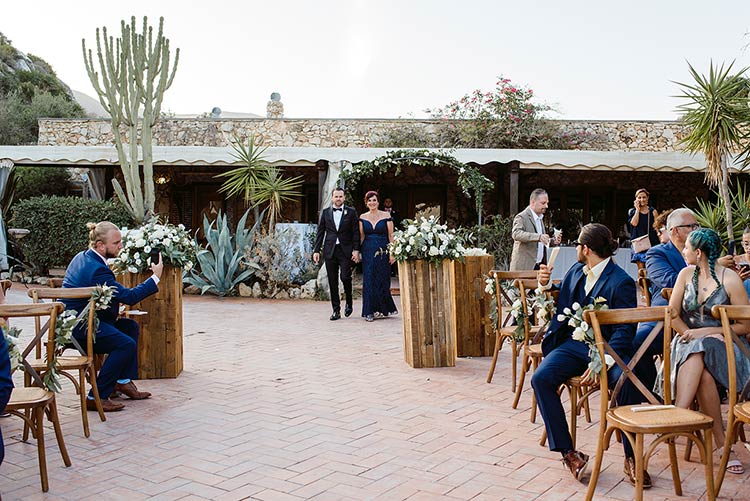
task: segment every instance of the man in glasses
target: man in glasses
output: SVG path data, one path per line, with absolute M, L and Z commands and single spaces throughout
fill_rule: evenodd
M 564 317 L 561 321 L 555 314 L 542 343 L 544 358 L 533 374 L 531 383 L 535 393 L 540 413 L 544 420 L 551 450 L 561 453 L 563 463 L 579 482 L 585 475 L 589 456 L 574 449 L 565 413 L 557 390 L 567 379 L 584 374 L 590 361 L 588 345 L 572 338 L 573 329 Z M 635 282 L 612 258 L 617 246 L 609 229 L 602 224 L 592 223 L 583 227 L 576 243 L 578 262 L 569 269 L 560 285 L 560 293 L 557 303 L 557 312 L 561 313 L 577 303 L 583 306 L 592 303 L 595 298 L 602 297 L 610 309 L 635 308 L 637 304 Z M 629 324 L 602 326 L 602 333 L 616 353 L 626 361 L 634 355 L 633 340 L 636 326 Z M 639 394 L 624 387 L 617 398 L 620 405 L 638 403 Z M 625 466 L 631 478 L 635 478 L 633 453 L 627 440 L 623 440 L 626 458 Z M 539 274 L 539 285 L 544 289 L 550 288 L 551 268 L 541 264 Z M 644 477 L 644 484 L 651 486 L 647 473 Z M 616 382 L 617 378 L 613 376 L 612 383 Z

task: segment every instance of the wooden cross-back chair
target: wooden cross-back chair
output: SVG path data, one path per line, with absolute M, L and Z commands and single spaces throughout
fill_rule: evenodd
M 520 342 L 521 358 L 522 362 L 521 367 L 520 380 L 516 388 L 512 408 L 516 409 L 523 391 L 526 374 L 529 370 L 535 371 L 543 357 L 541 343 L 535 339 L 540 327 L 532 328 L 532 321 L 535 320 L 535 312 L 529 310 L 527 301 L 528 295 L 528 291 L 536 288 L 538 283 L 535 277 L 534 279 L 517 279 L 514 284 L 518 290 L 520 295 L 521 305 L 524 315 L 524 339 Z M 530 421 L 535 422 L 537 406 L 534 392 L 532 390 L 532 399 Z
M 13 389 L 8 403 L 4 412 L 20 417 L 31 430 L 34 437 L 37 441 L 38 458 L 41 482 L 43 492 L 47 492 L 49 488 L 44 440 L 44 431 L 43 420 L 45 415 L 53 425 L 59 449 L 65 466 L 70 467 L 71 463 L 64 441 L 57 411 L 55 393 L 45 387 L 41 376 L 28 361 L 27 358 L 44 335 L 38 332 L 22 352 L 23 359 L 22 363 L 24 371 L 30 375 L 36 386 L 26 386 Z M 58 313 L 63 312 L 64 306 L 60 303 L 55 302 L 42 304 L 6 304 L 0 305 L 0 317 L 14 318 L 25 317 L 42 318 L 47 317 L 50 328 L 44 343 L 46 350 L 47 359 L 51 364 L 53 352 L 55 348 L 54 329 Z M 49 370 L 48 364 L 45 370 Z
M 86 335 L 86 346 L 78 346 L 76 341 L 72 347 L 80 352 L 76 355 L 58 355 L 58 372 L 72 382 L 76 391 L 80 398 L 81 413 L 84 432 L 85 437 L 90 437 L 87 407 L 86 403 L 87 397 L 86 386 L 87 376 L 91 385 L 95 403 L 101 421 L 107 421 L 103 410 L 96 381 L 97 372 L 94 361 L 93 340 L 95 333 L 95 322 L 96 310 L 91 294 L 95 287 L 88 287 L 84 288 L 33 288 L 28 290 L 28 294 L 36 304 L 46 300 L 58 301 L 64 299 L 88 299 L 90 308 L 87 316 Z M 40 371 L 45 369 L 45 360 L 38 357 L 30 363 L 34 368 Z M 37 318 L 35 325 L 37 332 L 43 333 L 47 331 L 48 325 L 42 325 Z M 77 377 L 73 374 L 77 373 Z
M 729 403 L 728 407 L 725 439 L 718 471 L 718 475 L 715 481 L 715 495 L 718 497 L 725 475 L 730 453 L 730 447 L 734 444 L 743 424 L 750 424 L 750 401 L 738 402 L 738 392 L 743 389 L 737 386 L 736 361 L 734 345 L 738 340 L 732 330 L 732 323 L 736 321 L 750 321 L 750 306 L 728 305 L 717 305 L 712 308 L 712 315 L 722 320 L 722 329 L 727 353 L 728 373 L 729 380 L 728 397 Z
M 495 327 L 495 342 L 493 356 L 487 378 L 487 383 L 491 383 L 496 367 L 498 356 L 503 344 L 507 339 L 511 348 L 512 367 L 511 365 L 512 374 L 511 378 L 512 386 L 512 391 L 516 391 L 517 371 L 517 360 L 519 356 L 518 344 L 514 336 L 515 326 L 509 325 L 512 318 L 509 310 L 514 301 L 502 286 L 503 283 L 509 281 L 514 282 L 518 279 L 536 279 L 538 273 L 534 270 L 518 271 L 513 271 L 493 270 L 490 274 L 495 281 L 495 285 L 497 293 L 497 307 L 498 311 L 497 324 Z M 504 304 L 508 308 L 503 315 L 503 308 Z
M 674 489 L 678 496 L 682 494 L 675 444 L 675 437 L 685 436 L 696 445 L 705 468 L 706 491 L 709 500 L 715 500 L 712 465 L 712 448 L 711 431 L 713 419 L 699 412 L 672 406 L 672 400 L 670 379 L 671 311 L 670 307 L 652 307 L 588 311 L 585 317 L 594 330 L 596 346 L 603 361 L 608 353 L 622 370 L 624 374 L 655 407 L 649 409 L 648 405 L 616 405 L 619 383 L 612 391 L 608 400 L 606 391 L 601 391 L 600 426 L 595 462 L 586 497 L 588 501 L 593 499 L 605 449 L 608 449 L 612 434 L 617 430 L 634 446 L 636 481 L 634 498 L 639 501 L 643 499 L 644 472 L 648 466 L 648 461 L 658 445 L 665 442 L 668 446 Z M 601 330 L 602 325 L 627 324 L 636 324 L 640 322 L 663 322 L 664 343 L 663 347 L 664 373 L 664 406 L 660 405 L 658 398 L 631 371 L 659 331 L 653 330 L 629 364 L 625 364 L 604 339 Z M 604 363 L 599 375 L 602 388 L 608 387 L 607 367 Z M 648 434 L 657 436 L 644 451 L 644 438 Z

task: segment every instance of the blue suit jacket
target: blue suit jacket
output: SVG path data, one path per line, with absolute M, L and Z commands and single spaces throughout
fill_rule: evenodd
M 107 285 L 115 288 L 113 298 L 108 309 L 97 312 L 101 322 L 114 324 L 119 314 L 119 304 L 124 303 L 130 305 L 137 303 L 159 290 L 156 284 L 151 278 L 133 288 L 128 288 L 117 282 L 113 273 L 100 257 L 91 249 L 79 253 L 74 257 L 68 267 L 62 286 L 67 288 L 90 287 L 100 285 Z M 88 301 L 87 299 L 71 299 L 63 301 L 68 309 L 73 309 L 79 312 L 85 307 Z
M 646 268 L 648 277 L 651 281 L 652 306 L 660 306 L 667 305 L 668 301 L 661 296 L 662 289 L 667 288 L 673 288 L 680 271 L 686 267 L 686 263 L 680 251 L 679 251 L 671 241 L 664 244 L 660 244 L 650 248 L 647 252 L 646 257 Z
M 574 264 L 566 274 L 560 286 L 560 293 L 557 303 L 557 312 L 562 312 L 564 308 L 571 308 L 572 304 L 577 302 L 583 306 L 592 302 L 595 297 L 604 297 L 610 309 L 633 308 L 637 307 L 637 299 L 635 281 L 611 259 L 591 291 L 588 295 L 584 295 L 583 286 L 579 288 L 578 284 L 585 279 L 582 262 Z M 635 331 L 635 324 L 611 325 L 602 326 L 602 334 L 619 356 L 629 358 L 634 353 L 633 342 Z M 565 322 L 560 322 L 555 314 L 551 322 L 550 327 L 542 343 L 542 349 L 545 356 L 571 336 L 573 329 Z

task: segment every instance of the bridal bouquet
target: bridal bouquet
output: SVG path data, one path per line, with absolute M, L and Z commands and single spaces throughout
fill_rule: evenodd
M 563 322 L 567 321 L 567 325 L 574 328 L 572 339 L 583 342 L 589 347 L 589 356 L 590 360 L 588 367 L 591 374 L 598 375 L 602 368 L 602 361 L 600 357 L 599 351 L 595 343 L 595 338 L 593 328 L 583 318 L 586 311 L 593 311 L 608 309 L 605 298 L 601 297 L 596 297 L 593 303 L 583 306 L 576 302 L 572 306 L 572 308 L 564 308 L 563 313 L 557 315 L 558 321 Z M 615 361 L 610 356 L 605 354 L 605 361 L 608 365 Z
M 421 218 L 417 221 L 411 220 L 403 221 L 407 229 L 395 231 L 393 237 L 393 241 L 388 248 L 389 252 L 397 261 L 418 260 L 427 260 L 436 264 L 444 259 L 457 260 L 462 260 L 464 253 L 463 240 L 453 229 L 449 230 L 446 225 L 441 225 L 435 215 L 428 218 Z
M 155 220 L 145 225 L 134 229 L 123 228 L 121 231 L 123 248 L 114 261 L 114 269 L 121 272 L 126 271 L 135 273 L 149 269 L 151 264 L 150 254 L 154 251 L 161 252 L 164 264 L 182 268 L 186 271 L 190 270 L 194 264 L 198 247 L 183 225 L 162 224 Z

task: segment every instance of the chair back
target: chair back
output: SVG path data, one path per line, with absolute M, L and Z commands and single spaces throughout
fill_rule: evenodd
M 632 369 L 655 338 L 660 326 L 655 327 L 627 365 L 604 339 L 601 328 L 605 325 L 634 324 L 645 322 L 663 322 L 664 343 L 662 347 L 664 364 L 664 404 L 672 403 L 670 376 L 670 349 L 672 332 L 671 311 L 669 307 L 659 307 L 591 310 L 586 312 L 584 318 L 591 326 L 594 332 L 595 342 L 602 361 L 602 368 L 599 375 L 601 388 L 608 388 L 609 386 L 605 354 L 611 356 L 623 372 L 621 379 L 608 397 L 606 390 L 602 392 L 602 404 L 600 410 L 602 423 L 606 420 L 606 414 L 608 407 L 607 398 L 613 406 L 616 401 L 617 394 L 625 378 L 629 379 L 651 403 L 658 404 L 658 398 L 635 376 Z
M 0 281 L 0 287 L 2 287 L 2 291 L 4 295 L 10 287 L 11 289 L 12 284 L 11 280 L 5 279 L 1 280 Z
M 638 285 L 641 290 L 641 293 L 645 299 L 646 306 L 651 306 L 651 296 L 650 285 L 651 283 L 648 277 L 646 268 L 638 268 Z
M 671 299 L 673 288 L 663 288 L 661 291 L 661 293 L 662 297 L 668 301 Z
M 536 279 L 537 275 L 537 271 L 533 270 L 516 271 L 496 270 L 492 270 L 489 275 L 494 278 L 497 293 L 498 325 L 495 326 L 498 331 L 507 325 L 511 318 L 510 312 L 503 317 L 501 313 L 503 304 L 508 306 L 512 305 L 513 300 L 502 286 L 503 283 L 508 281 L 513 282 L 515 288 L 515 281 L 519 279 Z
M 0 317 L 9 318 L 18 318 L 22 317 L 39 319 L 47 317 L 47 321 L 49 327 L 44 345 L 46 346 L 46 358 L 48 365 L 52 361 L 55 348 L 55 327 L 58 314 L 64 310 L 64 304 L 57 302 L 37 304 L 0 304 Z M 41 388 L 45 386 L 40 376 L 26 360 L 27 356 L 37 345 L 41 343 L 45 333 L 37 331 L 35 335 L 21 353 L 22 357 L 21 363 L 24 369 Z
M 524 339 L 522 344 L 525 345 L 533 344 L 535 342 L 531 338 L 531 326 L 534 322 L 535 318 L 535 311 L 528 309 L 528 303 L 529 291 L 532 291 L 536 289 L 538 285 L 536 278 L 532 279 L 518 279 L 514 282 L 514 286 L 518 289 L 523 312 L 524 314 Z
M 34 303 L 41 303 L 45 300 L 58 301 L 64 299 L 89 299 L 89 309 L 87 319 L 87 328 L 86 345 L 85 349 L 79 345 L 74 340 L 74 345 L 82 355 L 86 356 L 89 363 L 93 358 L 93 341 L 95 330 L 95 320 L 96 314 L 95 301 L 92 296 L 92 292 L 97 288 L 94 287 L 84 287 L 80 288 L 30 288 L 27 293 L 32 299 Z M 35 321 L 36 330 L 42 334 L 47 331 L 48 325 L 42 326 L 38 317 Z
M 738 392 L 742 389 L 737 387 L 736 377 L 736 358 L 733 344 L 741 342 L 732 329 L 733 322 L 741 321 L 750 323 L 750 305 L 715 305 L 712 309 L 712 315 L 716 318 L 720 319 L 722 323 L 722 330 L 726 348 L 729 380 L 728 396 L 729 400 L 729 412 L 733 412 L 734 407 L 737 402 L 737 398 Z

